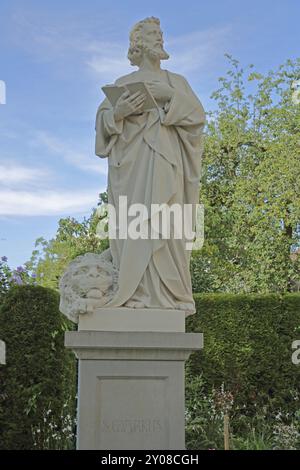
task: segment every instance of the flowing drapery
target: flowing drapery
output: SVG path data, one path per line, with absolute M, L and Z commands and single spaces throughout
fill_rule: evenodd
M 202 105 L 184 78 L 179 75 L 167 72 L 170 85 L 174 88 L 174 95 L 166 107 L 139 115 L 130 116 L 123 120 L 115 122 L 112 107 L 106 98 L 98 109 L 96 123 L 96 154 L 101 157 L 108 157 L 108 201 L 115 206 L 118 211 L 119 196 L 127 196 L 128 205 L 139 203 L 146 206 L 151 215 L 151 204 L 198 204 L 203 134 L 205 115 Z M 186 311 L 194 311 L 194 305 L 189 268 L 190 251 L 186 250 L 186 238 L 176 239 L 172 236 L 168 239 L 111 239 L 110 246 L 113 260 L 119 271 L 118 289 L 113 299 L 107 305 L 112 307 L 124 305 L 128 300 L 141 301 L 146 307 L 161 308 L 175 308 L 186 304 Z M 118 86 L 135 80 L 130 75 L 117 81 Z

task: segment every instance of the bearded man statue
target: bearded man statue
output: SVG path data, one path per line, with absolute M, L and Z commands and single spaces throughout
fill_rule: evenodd
M 143 112 L 145 96 L 141 91 L 131 94 L 124 92 L 113 107 L 107 97 L 99 107 L 96 119 L 96 155 L 102 158 L 108 158 L 108 202 L 115 207 L 117 216 L 120 210 L 119 205 L 120 197 L 126 196 L 129 207 L 135 204 L 143 204 L 147 210 L 147 217 L 151 218 L 151 207 L 155 205 L 171 207 L 175 205 L 182 207 L 187 204 L 194 205 L 198 204 L 205 114 L 201 104 L 184 77 L 161 68 L 161 61 L 170 58 L 163 46 L 163 38 L 159 19 L 151 17 L 138 22 L 131 31 L 128 57 L 132 65 L 139 67 L 135 71 L 116 80 L 115 85 L 121 86 L 135 82 L 144 82 L 157 103 L 157 108 Z M 186 249 L 186 238 L 184 234 L 181 238 L 175 237 L 176 221 L 170 224 L 170 237 L 143 238 L 133 239 L 131 237 L 110 239 L 110 249 L 114 264 L 118 270 L 118 286 L 114 296 L 104 307 L 124 306 L 134 308 L 180 309 L 190 314 L 195 312 L 189 267 L 191 252 Z

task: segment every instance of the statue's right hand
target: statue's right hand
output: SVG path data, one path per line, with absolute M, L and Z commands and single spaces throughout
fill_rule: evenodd
M 143 93 L 139 91 L 131 95 L 129 91 L 125 91 L 120 97 L 116 103 L 114 109 L 114 117 L 116 121 L 121 120 L 132 114 L 139 113 L 137 112 L 141 111 L 146 97 Z

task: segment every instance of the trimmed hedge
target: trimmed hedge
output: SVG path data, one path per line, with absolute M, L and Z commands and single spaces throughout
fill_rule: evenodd
M 195 294 L 197 313 L 187 318 L 187 331 L 204 332 L 204 349 L 191 355 L 187 365 L 192 376 L 202 374 L 209 393 L 213 387 L 219 388 L 224 383 L 225 389 L 231 391 L 235 398 L 235 403 L 244 408 L 244 413 L 255 414 L 258 407 L 264 407 L 268 413 L 281 408 L 291 412 L 299 407 L 299 399 L 295 399 L 295 393 L 300 395 L 300 367 L 293 364 L 291 359 L 292 353 L 292 342 L 296 339 L 300 339 L 300 294 L 239 295 L 217 294 Z
M 195 294 L 197 313 L 187 318 L 187 331 L 204 332 L 204 349 L 191 355 L 187 365 L 189 376 L 203 375 L 203 393 L 210 394 L 212 387 L 219 388 L 224 382 L 225 390 L 233 392 L 235 404 L 246 414 L 255 415 L 263 408 L 265 415 L 281 409 L 291 412 L 299 408 L 299 401 L 295 399 L 295 394 L 300 394 L 300 367 L 293 364 L 291 360 L 293 340 L 300 339 L 300 294 L 239 295 L 219 294 Z M 0 338 L 7 342 L 7 366 L 0 366 L 0 449 L 52 448 L 43 446 L 46 439 L 41 438 L 37 447 L 32 430 L 40 428 L 42 432 L 49 432 L 49 424 L 44 421 L 50 410 L 51 421 L 62 427 L 61 414 L 63 405 L 76 394 L 74 354 L 64 349 L 64 330 L 73 326 L 58 312 L 59 296 L 55 291 L 38 286 L 16 286 L 9 291 L 0 309 Z
M 6 342 L 7 365 L 0 367 L 0 449 L 21 449 L 44 448 L 50 445 L 51 438 L 47 435 L 50 431 L 59 433 L 63 426 L 62 416 L 64 405 L 73 401 L 74 407 L 76 369 L 74 355 L 64 348 L 64 331 L 72 326 L 63 317 L 59 311 L 59 295 L 53 290 L 37 286 L 17 286 L 11 288 L 0 308 L 0 338 Z M 37 431 L 35 439 L 33 430 Z

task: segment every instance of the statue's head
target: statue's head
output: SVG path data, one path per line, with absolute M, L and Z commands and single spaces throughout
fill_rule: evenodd
M 148 54 L 151 58 L 156 58 L 160 60 L 165 60 L 170 57 L 163 47 L 163 34 L 160 27 L 160 19 L 153 17 L 149 17 L 135 24 L 130 33 L 130 44 L 127 57 L 130 61 L 131 65 L 135 65 L 139 66 L 144 54 Z
M 77 321 L 78 315 L 91 312 L 96 308 L 102 307 L 108 300 L 112 292 L 114 279 L 114 269 L 110 261 L 104 258 L 102 254 L 87 253 L 87 254 L 79 256 L 69 264 L 66 271 L 60 281 L 60 310 L 69 318 L 74 321 Z

